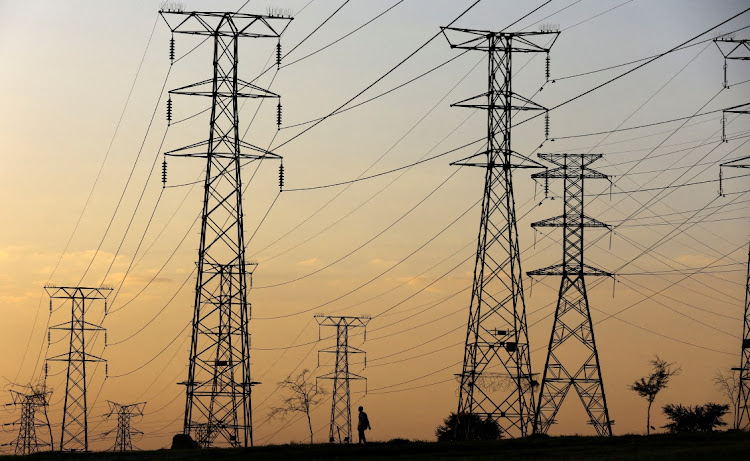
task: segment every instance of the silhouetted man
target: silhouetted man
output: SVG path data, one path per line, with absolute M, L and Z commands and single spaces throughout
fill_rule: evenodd
M 363 411 L 363 407 L 361 405 L 358 409 L 359 413 L 358 423 L 357 427 L 359 436 L 359 443 L 361 444 L 366 443 L 365 429 L 371 429 L 369 421 L 367 414 Z

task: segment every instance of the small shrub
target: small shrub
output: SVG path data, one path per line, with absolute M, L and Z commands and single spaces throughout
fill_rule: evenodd
M 688 406 L 669 404 L 663 407 L 663 412 L 671 422 L 663 426 L 671 432 L 712 432 L 715 428 L 728 425 L 722 419 L 729 411 L 729 405 L 712 403 L 708 403 L 704 405 Z
M 489 418 L 483 420 L 480 416 L 473 414 L 459 414 L 451 413 L 436 430 L 437 441 L 467 440 L 497 440 L 501 438 L 502 432 L 497 422 Z

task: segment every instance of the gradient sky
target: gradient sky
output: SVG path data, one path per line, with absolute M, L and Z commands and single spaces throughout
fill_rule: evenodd
M 108 400 L 124 403 L 147 401 L 145 418 L 133 425 L 147 434 L 136 444 L 143 448 L 165 447 L 181 429 L 187 368 L 189 336 L 184 328 L 191 319 L 201 194 L 199 185 L 166 188 L 159 202 L 161 153 L 207 137 L 206 113 L 166 129 L 164 88 L 175 88 L 211 76 L 211 47 L 207 42 L 168 69 L 169 30 L 157 13 L 159 1 L 0 1 L 0 135 L 5 176 L 0 184 L 5 216 L 0 231 L 0 310 L 5 322 L 0 370 L 6 390 L 40 377 L 44 357 L 62 352 L 65 340 L 47 347 L 46 325 L 64 322 L 67 306 L 50 314 L 44 283 L 122 286 L 110 299 L 107 349 L 100 337 L 90 351 L 109 360 L 109 379 L 100 367 L 90 376 L 90 432 L 95 450 L 113 443 L 98 437 L 116 423 L 101 420 Z M 646 372 L 653 354 L 680 365 L 683 373 L 657 399 L 651 424 L 665 424 L 657 407 L 667 403 L 697 404 L 725 399 L 712 384 L 715 371 L 738 366 L 748 247 L 750 181 L 738 170 L 725 170 L 724 197 L 718 196 L 719 163 L 748 154 L 748 117 L 727 116 L 728 143 L 721 143 L 721 112 L 607 135 L 575 136 L 677 119 L 749 101 L 748 64 L 736 60 L 728 65 L 729 89 L 722 89 L 724 60 L 711 40 L 668 55 L 551 113 L 551 141 L 545 142 L 541 117 L 513 130 L 514 150 L 529 155 L 539 152 L 605 153 L 593 167 L 613 176 L 612 196 L 606 182 L 587 181 L 588 214 L 616 226 L 612 236 L 588 232 L 587 263 L 621 274 L 615 279 L 587 280 L 609 411 L 617 434 L 643 432 L 646 404 L 627 387 Z M 396 173 L 342 187 L 278 193 L 276 162 L 261 163 L 245 196 L 249 259 L 259 262 L 252 292 L 252 379 L 263 382 L 253 393 L 256 444 L 306 440 L 306 424 L 267 419 L 269 408 L 280 402 L 276 382 L 307 367 L 319 376 L 331 370 L 325 360 L 318 365 L 315 351 L 334 344 L 312 319 L 315 313 L 373 316 L 365 343 L 359 335 L 352 340 L 367 352 L 366 385 L 354 384 L 351 405 L 364 404 L 373 426 L 371 439 L 432 438 L 436 426 L 457 406 L 457 374 L 462 359 L 483 176 L 481 170 L 448 165 L 475 152 L 477 145 Z M 284 158 L 287 189 L 324 185 L 396 168 L 484 137 L 486 113 L 450 107 L 451 103 L 486 91 L 486 54 L 470 52 L 403 88 L 322 123 L 277 150 Z M 550 108 L 633 68 L 635 64 L 579 75 L 663 53 L 745 9 L 744 1 L 555 0 L 513 28 L 538 31 L 540 20 L 563 30 L 551 53 L 552 82 L 545 85 L 543 56 L 516 56 L 513 89 Z M 397 64 L 470 5 L 469 1 L 405 0 L 376 21 L 337 44 L 257 81 L 282 95 L 285 127 L 329 114 Z M 546 200 L 525 171 L 515 173 L 515 186 L 524 272 L 561 261 L 560 230 L 534 235 L 529 223 L 561 213 L 562 199 Z M 541 373 L 560 279 L 549 277 L 525 282 L 533 371 Z M 398 2 L 351 0 L 324 26 L 287 57 L 287 63 L 315 52 Z M 250 1 L 242 12 L 265 13 L 268 5 L 292 8 L 295 18 L 281 41 L 288 52 L 344 2 L 331 0 Z M 360 102 L 388 90 L 459 54 L 440 36 L 354 102 Z M 482 1 L 454 25 L 459 27 L 502 29 L 544 2 Z M 262 105 L 244 140 L 260 146 L 278 147 L 305 127 L 275 129 L 275 107 Z M 241 43 L 240 71 L 247 81 L 260 74 L 274 49 L 274 40 L 246 40 Z M 552 434 L 593 433 L 574 395 L 568 396 Z M 200 160 L 170 159 L 169 185 L 192 183 L 201 177 Z M 63 367 L 50 367 L 51 415 L 58 439 L 64 392 Z M 206 100 L 175 97 L 175 121 L 206 109 Z M 312 413 L 316 441 L 327 439 L 330 399 Z M 237 10 L 244 1 L 187 1 L 186 10 Z M 428 245 L 364 288 L 333 302 L 405 258 L 439 233 Z M 200 38 L 177 36 L 177 57 L 199 45 Z M 724 33 L 750 26 L 750 12 L 717 29 Z M 243 132 L 258 108 L 249 102 L 240 113 Z M 99 322 L 104 310 L 95 304 L 86 318 Z M 246 182 L 256 169 L 252 164 L 244 170 Z M 123 284 L 123 276 L 134 257 L 136 263 Z M 0 423 L 18 417 L 8 410 Z

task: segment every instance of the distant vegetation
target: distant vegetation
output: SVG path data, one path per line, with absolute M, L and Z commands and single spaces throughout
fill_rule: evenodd
M 497 422 L 490 418 L 484 419 L 477 415 L 473 414 L 459 414 L 451 413 L 436 430 L 436 436 L 438 441 L 468 440 L 499 440 L 502 436 L 502 432 Z
M 673 363 L 669 363 L 659 358 L 656 354 L 650 362 L 652 366 L 652 371 L 647 376 L 643 377 L 636 381 L 631 385 L 631 389 L 647 400 L 648 404 L 647 409 L 646 432 L 648 436 L 653 428 L 650 423 L 650 413 L 652 405 L 659 392 L 667 387 L 672 377 L 679 375 L 681 369 Z
M 728 425 L 722 419 L 729 411 L 729 405 L 712 403 L 707 403 L 703 405 L 688 406 L 669 404 L 663 407 L 663 412 L 671 422 L 663 427 L 674 433 L 679 432 L 711 432 L 718 427 L 722 427 Z

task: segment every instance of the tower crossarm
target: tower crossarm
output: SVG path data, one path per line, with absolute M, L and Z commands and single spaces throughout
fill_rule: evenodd
M 281 36 L 293 18 L 285 16 L 264 15 L 230 12 L 190 12 L 175 10 L 160 10 L 160 14 L 170 29 L 174 33 L 220 37 L 277 38 Z
M 713 39 L 717 47 L 725 59 L 738 60 L 750 60 L 750 40 L 746 39 L 720 38 Z
M 745 168 L 750 168 L 750 156 L 745 156 L 740 158 L 734 159 L 724 163 L 720 164 L 721 167 Z
M 562 264 L 557 264 L 551 266 L 527 272 L 527 275 L 532 276 L 552 276 L 573 275 L 602 276 L 611 277 L 615 275 L 613 274 L 586 264 L 580 265 L 570 265 L 566 266 Z
M 76 330 L 91 331 L 105 331 L 106 329 L 98 325 L 83 321 L 84 322 L 65 322 L 48 327 L 51 330 L 69 330 L 74 327 Z
M 602 228 L 610 229 L 611 226 L 596 219 L 584 215 L 582 216 L 567 217 L 569 221 L 566 221 L 566 215 L 561 215 L 555 217 L 549 218 L 535 222 L 531 224 L 531 228 L 546 227 L 570 227 L 575 226 L 579 227 Z
M 95 355 L 87 353 L 74 351 L 75 352 L 57 355 L 46 359 L 47 361 L 54 362 L 68 362 L 72 361 L 81 362 L 106 362 L 106 359 L 104 359 Z
M 336 372 L 329 373 L 322 375 L 316 377 L 316 379 L 337 380 L 366 380 L 367 378 L 358 374 L 350 372 L 344 376 L 337 376 Z
M 222 97 L 255 98 L 280 98 L 280 95 L 238 78 L 236 79 L 237 91 L 221 90 L 215 91 L 213 88 L 214 79 L 208 79 L 171 90 L 170 89 L 169 94 L 212 97 L 215 95 Z M 217 79 L 223 82 L 230 82 L 235 85 L 230 76 L 223 76 Z
M 237 140 L 237 144 L 239 148 L 253 151 L 258 153 L 246 153 L 241 151 L 237 153 L 231 152 L 231 148 L 224 151 L 215 149 L 209 154 L 206 149 L 212 144 L 209 140 L 205 140 L 166 152 L 164 155 L 175 157 L 184 157 L 205 158 L 210 157 L 218 159 L 232 160 L 236 158 L 243 159 L 257 160 L 262 159 L 281 159 L 281 156 L 241 140 Z M 231 145 L 235 144 L 234 138 L 228 136 L 225 142 Z M 222 175 L 226 173 L 222 171 Z
M 495 49 L 491 39 L 501 39 L 510 40 L 513 44 L 506 50 L 512 53 L 528 53 L 549 52 L 554 43 L 560 35 L 560 31 L 501 32 L 485 30 L 447 27 L 441 27 L 442 32 L 453 49 L 463 49 L 483 51 L 490 51 Z M 534 43 L 538 39 L 551 41 L 545 45 Z
M 546 111 L 547 108 L 531 100 L 516 93 L 511 93 L 510 101 L 500 101 L 486 102 L 492 94 L 488 93 L 483 93 L 451 104 L 451 107 L 459 107 L 489 110 L 487 109 L 509 108 L 513 111 Z M 508 99 L 507 97 L 502 99 Z
M 515 151 L 510 151 L 510 159 L 512 160 L 509 164 L 501 160 L 501 156 L 497 155 L 497 151 L 484 151 L 450 163 L 453 166 L 469 166 L 485 168 L 490 168 L 515 169 L 519 168 L 524 169 L 533 169 L 544 168 L 544 166 L 532 159 Z
M 580 178 L 603 179 L 608 179 L 607 175 L 589 169 L 577 170 L 572 170 L 569 168 L 564 168 L 555 168 L 547 170 L 543 172 L 535 173 L 532 175 L 532 179 L 557 179 Z
M 83 298 L 90 300 L 105 300 L 112 289 L 104 287 L 67 287 L 45 286 L 45 290 L 51 299 L 60 299 Z
M 322 314 L 314 316 L 320 327 L 321 326 L 334 326 L 345 325 L 350 328 L 359 327 L 365 327 L 371 319 L 369 316 L 327 316 Z

